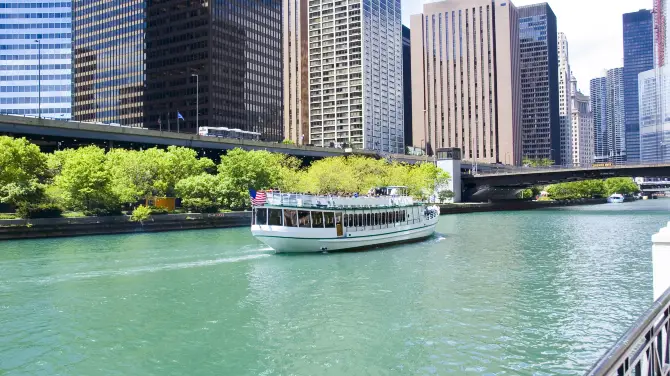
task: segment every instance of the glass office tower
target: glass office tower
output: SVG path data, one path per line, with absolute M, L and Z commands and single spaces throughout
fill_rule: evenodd
M 281 36 L 282 20 L 281 0 L 253 1 L 218 0 L 214 2 L 186 0 L 74 0 L 75 115 L 77 119 L 192 133 L 197 132 L 198 127 L 223 127 L 258 132 L 265 141 L 281 141 L 283 137 L 282 116 L 282 40 Z
M 71 112 L 71 2 L 65 1 L 3 0 L 0 4 L 0 113 L 41 116 L 49 118 L 70 119 Z
M 144 123 L 143 113 L 145 48 L 145 2 L 141 0 L 74 0 L 72 5 L 73 17 L 74 91 L 73 116 L 76 120 L 115 123 L 128 126 L 142 127 Z
M 551 8 L 547 3 L 519 7 L 519 29 L 521 60 L 522 142 L 523 156 L 532 160 L 549 159 L 560 165 L 564 162 L 561 158 L 561 130 L 559 106 L 559 79 L 558 44 L 557 19 Z M 568 140 L 572 137 L 568 134 L 564 137 Z
M 653 69 L 654 65 L 653 38 L 653 19 L 651 10 L 641 10 L 636 12 L 623 14 L 623 37 L 624 59 L 623 77 L 624 81 L 625 128 L 627 161 L 635 163 L 640 161 L 640 131 L 638 83 L 638 74 Z

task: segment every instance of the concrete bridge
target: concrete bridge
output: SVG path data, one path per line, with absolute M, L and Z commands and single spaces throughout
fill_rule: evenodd
M 227 151 L 236 148 L 248 150 L 263 150 L 292 155 L 306 160 L 353 154 L 377 158 L 389 158 L 398 161 L 412 164 L 425 161 L 426 157 L 384 154 L 373 151 L 353 149 L 350 153 L 343 149 L 292 145 L 248 140 L 228 139 L 185 133 L 179 133 L 85 122 L 43 119 L 0 114 L 0 135 L 7 135 L 15 137 L 26 137 L 46 151 L 51 151 L 63 148 L 94 144 L 101 147 L 136 148 L 162 147 L 172 145 L 194 148 L 201 154 L 216 159 Z
M 603 179 L 615 177 L 665 177 L 670 176 L 670 163 L 654 164 L 623 165 L 607 167 L 577 168 L 517 168 L 513 170 L 509 169 L 498 171 L 492 171 L 475 175 L 462 174 L 463 200 L 480 201 L 515 198 L 518 191 L 534 186 L 597 179 Z

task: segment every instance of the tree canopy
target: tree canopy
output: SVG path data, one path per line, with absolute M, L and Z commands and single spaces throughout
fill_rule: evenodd
M 16 139 L 4 136 L 0 136 L 0 202 L 16 205 L 26 201 L 35 201 L 40 199 L 44 190 L 42 183 L 47 175 L 47 157 L 41 153 L 39 147 L 31 143 L 24 138 Z

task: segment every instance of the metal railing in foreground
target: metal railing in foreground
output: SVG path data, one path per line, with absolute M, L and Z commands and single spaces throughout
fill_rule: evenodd
M 633 325 L 617 342 L 595 365 L 585 376 L 670 376 L 670 290 L 669 288 Z

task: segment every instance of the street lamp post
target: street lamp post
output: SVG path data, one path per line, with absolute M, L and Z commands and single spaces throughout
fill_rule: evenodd
M 198 135 L 200 134 L 199 129 L 199 75 L 194 73 L 190 76 L 195 76 L 196 78 L 196 126 Z
M 42 40 L 38 39 L 34 41 L 38 44 L 38 118 L 42 119 L 41 118 L 41 41 Z

